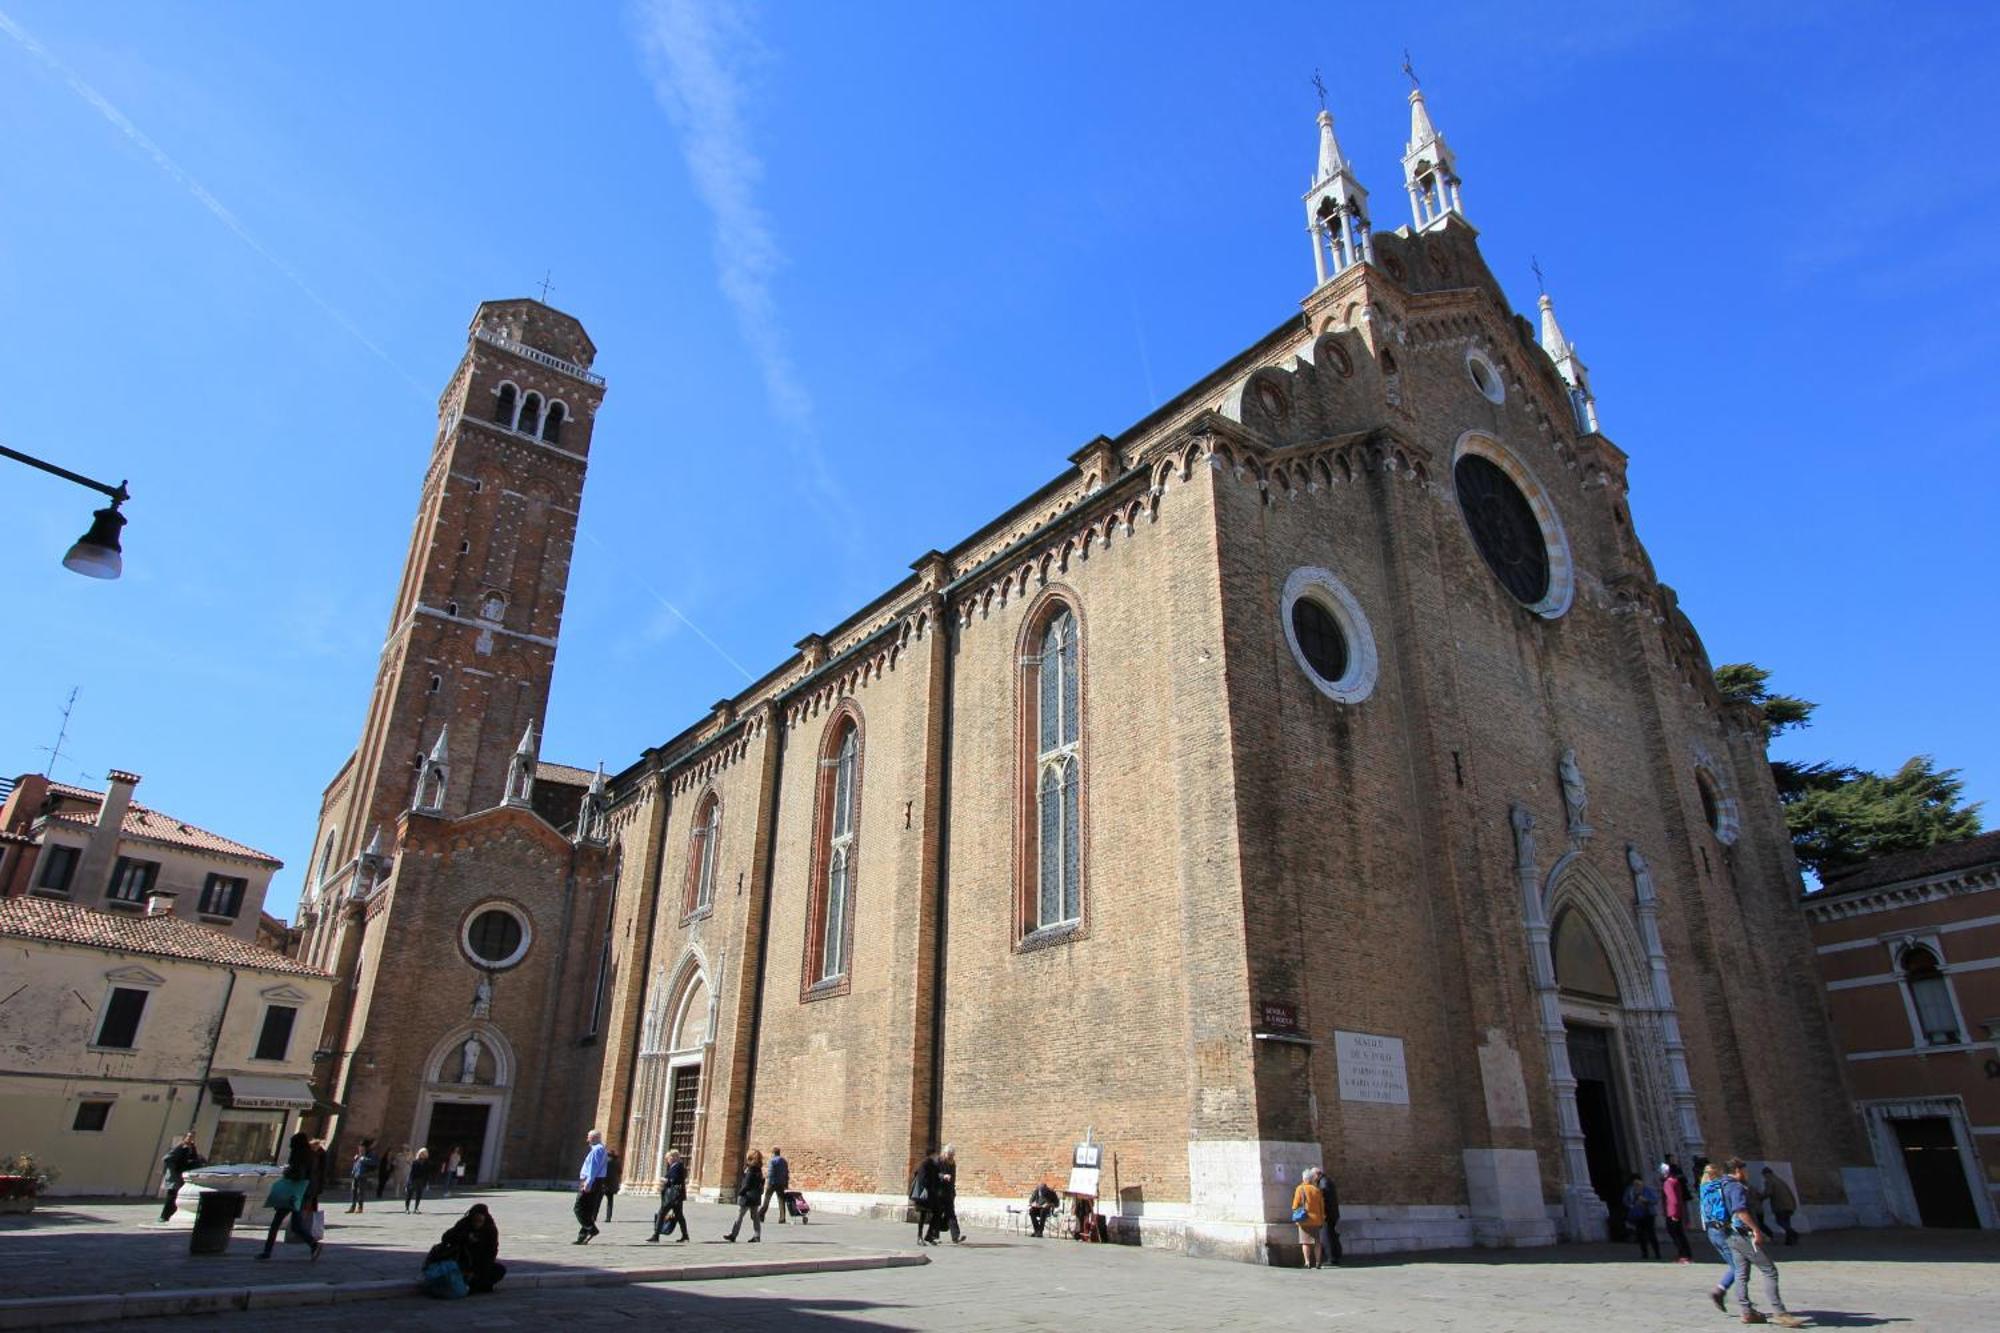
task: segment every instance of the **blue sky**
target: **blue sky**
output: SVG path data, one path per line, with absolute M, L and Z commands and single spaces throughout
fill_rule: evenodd
M 1637 527 L 1719 662 L 1753 658 L 1822 709 L 1779 753 L 1888 767 L 1917 752 L 1964 769 L 1975 798 L 1999 798 L 1993 500 L 2000 119 L 1992 108 L 2000 13 L 1991 6 L 1426 5 L 1404 17 L 1339 5 L 525 4 L 0 3 L 0 441 L 133 486 L 124 580 L 95 584 L 57 565 L 94 505 L 86 491 L 0 464 L 11 593 L 0 673 L 0 771 L 40 770 L 71 686 L 81 690 L 57 777 L 92 782 L 113 766 L 143 773 L 139 799 L 282 856 L 271 906 L 290 912 L 322 787 L 357 738 L 442 390 L 479 300 L 531 294 L 543 273 L 595 338 L 611 390 L 598 424 L 544 755 L 618 769 L 854 606 L 1058 471 L 1081 442 L 1124 427 L 1288 316 L 1312 282 L 1298 202 L 1314 161 L 1315 66 L 1383 228 L 1403 221 L 1404 46 L 1460 162 L 1467 211 L 1517 307 L 1532 309 L 1537 255 L 1630 466 Z

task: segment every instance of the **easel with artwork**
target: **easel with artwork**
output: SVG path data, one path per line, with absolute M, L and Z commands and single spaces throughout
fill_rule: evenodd
M 1068 1183 L 1063 1192 L 1070 1205 L 1065 1222 L 1065 1234 L 1074 1239 L 1086 1241 L 1099 1241 L 1104 1238 L 1102 1219 L 1096 1207 L 1100 1189 L 1102 1146 L 1094 1141 L 1094 1131 L 1087 1128 L 1085 1141 L 1075 1146 Z

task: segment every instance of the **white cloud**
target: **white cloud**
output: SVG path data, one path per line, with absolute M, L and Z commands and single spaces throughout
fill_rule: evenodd
M 757 196 L 765 174 L 744 116 L 749 74 L 766 53 L 742 6 L 698 0 L 644 0 L 635 7 L 636 28 L 656 97 L 680 134 L 680 146 L 698 197 L 710 214 L 718 285 L 735 312 L 741 335 L 757 360 L 773 412 L 790 430 L 790 447 L 804 471 L 808 491 L 828 522 L 851 542 L 857 527 L 852 507 L 830 467 L 818 440 L 812 398 L 790 355 L 772 283 L 785 260 L 774 226 Z

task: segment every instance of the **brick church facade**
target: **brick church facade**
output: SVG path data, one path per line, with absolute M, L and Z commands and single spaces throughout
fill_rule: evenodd
M 322 1100 L 336 1109 L 325 1125 L 348 1147 L 366 1136 L 387 1147 L 429 1145 L 435 1158 L 459 1147 L 470 1181 L 559 1178 L 574 1168 L 572 1148 L 593 1111 L 601 1048 L 596 1037 L 616 852 L 607 845 L 604 778 L 538 758 L 591 435 L 605 384 L 589 368 L 596 351 L 577 322 L 532 300 L 483 303 L 472 322 L 465 355 L 440 400 L 440 425 L 359 744 L 324 792 L 301 908 L 302 957 L 339 977 L 317 1067 Z
M 1877 1189 L 1809 967 L 1799 882 L 1754 712 L 1718 698 L 1702 644 L 1631 527 L 1624 453 L 1600 430 L 1587 372 L 1544 296 L 1538 329 L 1511 310 L 1465 219 L 1454 157 L 1413 93 L 1408 226 L 1380 232 L 1325 112 L 1306 207 L 1317 281 L 1298 313 L 1130 429 L 1085 443 L 1055 478 L 831 628 L 605 784 L 530 782 L 567 552 L 597 394 L 581 329 L 532 301 L 484 306 L 457 379 L 363 745 L 327 792 L 308 955 L 353 982 L 331 1093 L 353 1129 L 422 1133 L 436 1106 L 524 1087 L 483 1170 L 518 1179 L 564 1170 L 575 1138 L 602 1125 L 640 1188 L 671 1145 L 691 1156 L 698 1190 L 725 1191 L 746 1148 L 784 1145 L 796 1181 L 824 1207 L 896 1209 L 920 1156 L 947 1141 L 959 1150 L 961 1213 L 999 1218 L 1041 1179 L 1062 1187 L 1080 1141 L 1102 1153 L 1098 1206 L 1117 1235 L 1202 1253 L 1296 1261 L 1288 1198 L 1302 1168 L 1323 1163 L 1337 1179 L 1353 1248 L 1539 1244 L 1604 1234 L 1607 1196 L 1663 1156 L 1743 1155 L 1792 1179 L 1812 1226 L 1873 1216 Z M 569 413 L 556 455 L 502 428 L 504 381 Z M 533 941 L 515 962 L 477 967 L 473 925 L 494 901 L 512 905 Z M 518 554 L 502 575 L 476 549 L 495 523 Z M 471 611 L 489 591 L 505 596 L 504 636 Z M 504 1081 L 465 1036 L 509 1051 Z M 478 479 L 533 503 L 465 497 Z

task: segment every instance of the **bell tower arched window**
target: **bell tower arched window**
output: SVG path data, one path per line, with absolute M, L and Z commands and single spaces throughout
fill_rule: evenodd
M 690 916 L 709 910 L 713 900 L 720 827 L 719 799 L 714 792 L 708 792 L 697 807 L 690 836 L 683 915 Z
M 542 408 L 542 401 L 539 395 L 530 391 L 523 399 L 519 417 L 516 428 L 519 432 L 533 436 L 539 433 Z
M 849 700 L 837 710 L 827 726 L 819 757 L 814 814 L 814 851 L 803 978 L 806 999 L 845 992 L 851 965 L 862 771 L 862 738 L 860 712 Z
M 497 423 L 512 428 L 518 408 L 518 398 L 516 387 L 511 383 L 503 383 L 498 390 L 493 420 Z
M 1018 936 L 1025 941 L 1041 932 L 1081 929 L 1085 914 L 1083 701 L 1080 622 L 1070 602 L 1053 595 L 1030 620 L 1021 656 L 1023 712 L 1019 836 Z
M 567 415 L 566 405 L 559 401 L 552 401 L 548 407 L 543 424 L 542 437 L 547 443 L 560 444 L 561 430 Z

